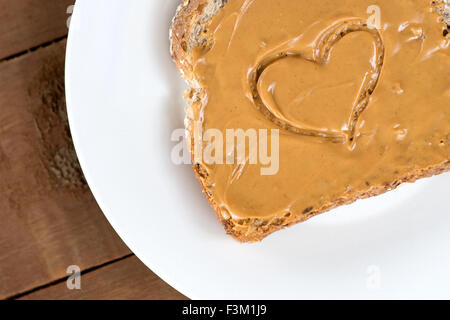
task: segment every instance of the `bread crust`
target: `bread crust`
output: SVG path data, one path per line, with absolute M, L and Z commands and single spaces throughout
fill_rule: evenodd
M 226 212 L 222 212 L 209 189 L 209 185 L 207 172 L 200 163 L 194 163 L 192 168 L 201 184 L 203 190 L 218 219 L 223 225 L 227 233 L 240 242 L 258 242 L 273 233 L 282 229 L 307 220 L 313 217 L 343 205 L 348 205 L 358 200 L 373 197 L 395 189 L 403 183 L 412 183 L 420 179 L 444 173 L 450 171 L 450 158 L 443 163 L 433 166 L 413 170 L 399 179 L 389 182 L 382 186 L 373 186 L 366 190 L 343 195 L 331 202 L 326 203 L 319 207 L 306 209 L 302 214 L 296 215 L 289 212 L 281 216 L 265 219 L 250 218 L 242 219 L 235 219 Z M 205 45 L 206 39 L 198 39 L 201 31 L 205 29 L 217 10 L 224 6 L 228 0 L 183 0 L 178 8 L 170 29 L 170 50 L 172 58 L 176 64 L 178 69 L 183 77 L 194 90 L 201 91 L 195 80 L 190 53 L 196 45 Z M 195 120 L 187 117 L 186 122 L 186 134 L 189 148 L 192 157 L 193 143 L 193 126 L 188 124 Z M 188 115 L 195 107 L 197 99 L 190 94 L 186 109 Z
M 170 42 L 170 52 L 173 60 L 184 78 L 188 81 L 190 80 L 186 76 L 190 75 L 192 70 L 192 66 L 189 62 L 188 58 L 188 33 L 195 21 L 198 20 L 198 16 L 202 10 L 202 6 L 209 0 L 183 0 L 181 4 L 178 6 L 175 17 L 173 18 L 171 27 L 169 32 Z

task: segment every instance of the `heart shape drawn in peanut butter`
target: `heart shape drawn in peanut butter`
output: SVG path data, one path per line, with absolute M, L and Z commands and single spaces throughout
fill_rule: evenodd
M 365 20 L 359 19 L 341 20 L 327 29 L 320 35 L 313 50 L 313 59 L 304 57 L 302 53 L 293 51 L 286 51 L 275 54 L 265 58 L 249 73 L 249 80 L 250 88 L 255 106 L 267 119 L 284 129 L 301 135 L 321 138 L 336 143 L 345 143 L 352 147 L 354 146 L 356 134 L 356 128 L 360 117 L 370 102 L 370 98 L 378 83 L 384 63 L 384 46 L 382 38 L 379 32 L 376 28 L 371 28 Z M 327 64 L 330 58 L 330 53 L 333 46 L 349 33 L 361 31 L 367 32 L 373 36 L 376 45 L 375 62 L 365 77 L 357 98 L 353 106 L 351 115 L 346 130 L 338 133 L 307 128 L 286 118 L 280 114 L 276 114 L 269 108 L 264 103 L 258 91 L 258 83 L 263 72 L 274 63 L 282 59 L 289 57 L 296 57 L 310 60 L 315 63 L 322 65 Z

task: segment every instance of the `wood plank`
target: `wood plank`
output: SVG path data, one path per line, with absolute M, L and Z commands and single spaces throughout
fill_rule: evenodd
M 151 300 L 155 299 L 162 300 L 166 300 L 187 299 L 185 297 L 166 284 L 147 268 L 134 256 L 125 259 L 86 274 L 81 275 L 81 290 L 68 290 L 66 281 L 53 286 L 35 292 L 21 298 L 22 299 L 43 299 L 60 300 L 75 299 L 73 300 L 84 299 L 91 300 L 96 299 L 109 300 L 118 299 Z
M 66 269 L 69 265 L 77 265 L 83 270 L 128 255 L 130 251 L 117 236 L 99 209 L 87 186 L 77 161 L 69 131 L 65 109 L 64 86 L 64 68 L 65 40 L 11 60 L 0 62 L 0 298 L 10 297 L 67 276 Z M 50 6 L 48 1 L 25 1 L 30 5 L 44 2 L 40 10 Z M 4 9 L 6 1 L 1 0 L 0 13 Z M 17 0 L 7 0 L 8 3 L 25 2 Z M 51 0 L 51 3 L 64 2 Z
M 68 30 L 66 22 L 69 16 L 66 9 L 76 1 L 72 0 L 0 0 L 0 60 L 7 57 L 66 35 Z

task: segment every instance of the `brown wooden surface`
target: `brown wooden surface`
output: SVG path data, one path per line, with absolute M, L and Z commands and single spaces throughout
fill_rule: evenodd
M 66 34 L 67 6 L 73 2 L 64 0 L 0 0 L 0 298 L 81 299 L 123 298 L 144 299 L 169 299 L 183 297 L 156 276 L 134 257 L 115 233 L 104 217 L 91 194 L 82 174 L 72 144 L 65 111 L 64 74 L 65 39 L 58 39 Z M 69 265 L 78 265 L 83 272 L 83 290 L 66 292 L 65 280 L 68 276 L 66 270 Z
M 74 0 L 0 0 L 0 59 L 10 56 L 31 48 L 53 40 L 67 34 L 66 22 L 68 17 L 67 10 L 68 6 L 74 3 Z
M 151 272 L 134 256 L 133 256 L 88 273 L 81 275 L 81 289 L 68 290 L 66 281 L 60 283 L 27 295 L 20 299 L 104 299 L 108 300 L 115 299 L 168 299 L 172 300 L 181 299 L 185 299 L 185 297 L 161 281 L 156 275 Z

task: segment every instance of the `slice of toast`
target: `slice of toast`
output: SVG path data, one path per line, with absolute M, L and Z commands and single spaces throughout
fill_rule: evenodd
M 190 88 L 185 97 L 187 101 L 185 126 L 188 145 L 194 162 L 193 169 L 202 186 L 204 191 L 218 218 L 224 226 L 227 233 L 240 242 L 253 242 L 261 240 L 270 234 L 283 228 L 309 219 L 317 215 L 342 205 L 350 204 L 357 200 L 379 195 L 396 188 L 403 183 L 414 182 L 419 179 L 443 173 L 450 170 L 450 154 L 445 155 L 440 162 L 412 166 L 410 170 L 399 175 L 393 176 L 392 181 L 385 181 L 382 185 L 378 184 L 371 185 L 367 182 L 367 187 L 347 193 L 345 192 L 329 201 L 306 208 L 299 213 L 285 212 L 271 217 L 241 217 L 230 214 L 227 210 L 223 210 L 216 199 L 213 184 L 209 179 L 208 169 L 199 161 L 195 161 L 193 156 L 194 150 L 194 122 L 198 120 L 202 94 L 204 90 L 194 71 L 194 53 L 196 49 L 210 48 L 215 39 L 208 28 L 212 20 L 228 2 L 238 1 L 240 0 L 183 0 L 177 11 L 170 30 L 171 52 L 172 57 L 184 79 L 188 82 Z M 436 11 L 443 17 L 443 21 L 449 23 L 449 13 L 443 0 L 433 2 Z M 207 109 L 204 116 L 208 116 Z

